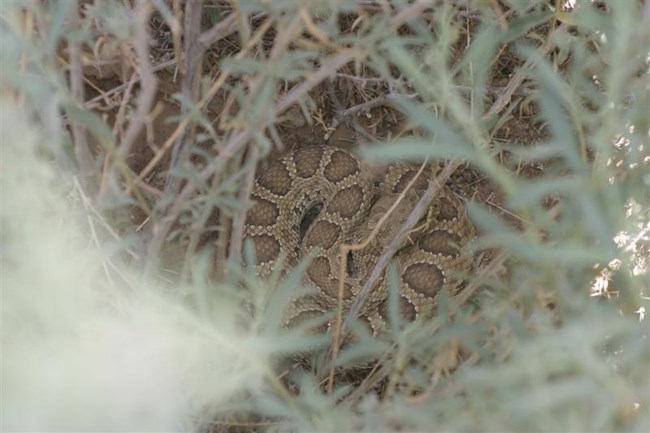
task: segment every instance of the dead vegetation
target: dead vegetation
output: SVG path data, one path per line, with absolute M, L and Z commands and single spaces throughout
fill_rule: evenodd
M 43 67 L 66 79 L 64 96 L 57 96 L 72 149 L 47 149 L 62 178 L 69 179 L 91 218 L 99 220 L 99 238 L 136 240 L 112 254 L 104 276 L 118 285 L 127 280 L 120 267 L 136 268 L 141 276 L 173 289 L 186 285 L 206 286 L 208 295 L 218 299 L 265 298 L 264 283 L 250 281 L 241 265 L 247 254 L 242 238 L 256 170 L 264 170 L 264 161 L 297 146 L 324 142 L 356 150 L 379 161 L 432 159 L 441 163 L 439 179 L 472 204 L 469 209 L 482 234 L 477 248 L 484 250 L 461 298 L 441 306 L 438 317 L 430 323 L 400 324 L 381 343 L 362 339 L 347 355 L 373 358 L 375 367 L 335 378 L 333 366 L 345 367 L 346 353 L 337 361 L 338 343 L 328 343 L 314 359 L 312 371 L 279 368 L 271 384 L 236 394 L 232 406 L 209 408 L 200 423 L 214 431 L 299 430 L 583 430 L 642 429 L 648 423 L 647 373 L 639 372 L 648 359 L 647 332 L 634 325 L 647 303 L 648 197 L 647 85 L 647 32 L 639 18 L 650 11 L 644 2 L 445 2 L 422 0 L 411 2 L 187 2 L 163 1 L 45 3 L 15 8 L 17 35 L 34 44 L 53 38 L 57 50 L 43 55 Z M 39 95 L 11 82 L 12 97 L 39 115 Z M 600 273 L 615 282 L 616 292 L 601 282 L 599 293 L 611 301 L 600 305 L 589 297 L 590 280 Z M 618 352 L 603 348 L 612 338 L 636 356 L 618 358 L 619 372 L 606 358 Z M 205 294 L 190 292 L 184 301 L 199 311 Z M 612 239 L 621 231 L 629 234 L 622 250 L 614 247 Z M 19 71 L 33 71 L 28 54 L 22 54 Z M 61 28 L 79 35 L 56 33 L 51 24 L 61 16 Z M 273 280 L 280 294 L 296 282 Z M 608 271 L 614 258 L 622 263 L 617 274 Z M 244 324 L 242 334 L 263 332 Z M 329 365 L 323 355 L 329 351 L 335 358 Z M 267 315 L 257 303 L 252 311 Z M 295 348 L 308 345 L 296 337 Z

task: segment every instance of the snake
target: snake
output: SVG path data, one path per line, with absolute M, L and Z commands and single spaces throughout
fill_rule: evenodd
M 341 244 L 353 245 L 370 239 L 364 249 L 347 253 L 343 285 L 343 310 L 348 310 L 381 255 L 405 221 L 429 183 L 426 172 L 419 174 L 417 168 L 405 163 L 396 163 L 388 166 L 381 179 L 351 151 L 330 145 L 320 144 L 299 146 L 282 157 L 272 159 L 256 178 L 251 194 L 252 205 L 247 213 L 244 230 L 244 241 L 254 244 L 256 274 L 263 278 L 269 277 L 273 272 L 288 273 L 305 259 L 307 263 L 302 282 L 311 290 L 292 299 L 284 314 L 285 327 L 292 327 L 323 314 L 333 314 L 339 307 L 340 268 L 343 264 Z M 442 290 L 453 296 L 461 289 L 472 265 L 472 257 L 466 252 L 468 244 L 476 237 L 476 228 L 469 218 L 462 200 L 446 186 L 442 186 L 432 203 L 427 216 L 392 257 L 391 262 L 397 271 L 400 315 L 408 321 L 432 314 Z M 390 279 L 385 274 L 367 298 L 357 318 L 375 335 L 386 332 L 389 314 Z M 384 217 L 400 195 L 401 200 L 388 219 Z M 317 327 L 313 332 L 326 332 L 332 320 Z

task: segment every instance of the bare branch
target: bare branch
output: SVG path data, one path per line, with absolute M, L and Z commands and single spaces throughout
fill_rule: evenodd
M 86 130 L 80 122 L 71 119 L 71 127 L 73 138 L 75 155 L 79 168 L 80 182 L 85 192 L 89 192 L 94 179 L 97 175 L 94 165 L 94 160 L 89 148 L 87 139 Z M 84 98 L 83 75 L 81 57 L 81 51 L 79 43 L 75 41 L 69 41 L 70 83 L 72 95 L 76 103 L 81 104 Z M 69 8 L 71 15 L 71 24 L 74 28 L 79 26 L 79 6 L 76 0 Z
M 204 50 L 199 41 L 199 32 L 201 20 L 202 2 L 188 2 L 185 9 L 184 36 L 184 43 L 183 52 L 185 56 L 179 62 L 183 76 L 182 87 L 182 92 L 187 101 L 197 101 L 199 97 L 198 91 Z M 189 129 L 184 128 L 183 133 L 179 134 L 172 149 L 168 173 L 166 178 L 165 193 L 172 194 L 178 189 L 181 181 L 178 177 L 171 175 L 171 169 L 177 166 L 183 166 L 189 157 L 189 146 L 183 144 L 191 140 L 194 133 L 194 128 Z M 185 115 L 190 108 L 183 106 L 182 111 Z
M 237 30 L 237 22 L 235 14 L 231 14 L 200 35 L 199 42 L 204 49 L 206 49 L 216 42 L 233 33 Z
M 145 121 L 151 109 L 155 95 L 157 86 L 157 82 L 149 58 L 149 48 L 148 19 L 151 12 L 151 4 L 143 0 L 139 0 L 136 5 L 134 24 L 134 47 L 142 83 L 134 118 L 130 123 L 123 139 L 117 150 L 116 157 L 123 159 L 127 157 L 135 141 L 145 124 Z
M 515 92 L 521 85 L 525 79 L 525 75 L 520 72 L 516 72 L 505 88 L 504 92 L 500 95 L 490 108 L 482 117 L 483 120 L 488 119 L 494 115 L 500 113 L 510 102 Z M 549 51 L 555 46 L 554 42 L 555 38 L 553 36 L 557 34 L 566 32 L 568 26 L 563 23 L 556 29 L 554 33 L 550 34 L 543 46 L 538 49 L 538 55 L 530 57 L 525 63 L 521 70 L 532 70 L 536 65 L 538 61 L 548 54 Z

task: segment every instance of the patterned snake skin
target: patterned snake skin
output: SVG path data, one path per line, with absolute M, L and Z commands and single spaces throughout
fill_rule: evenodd
M 305 284 L 316 289 L 314 293 L 294 299 L 285 315 L 286 327 L 325 313 L 335 314 L 338 303 L 340 244 L 363 243 L 395 200 L 417 173 L 417 169 L 401 164 L 390 166 L 382 182 L 376 188 L 366 167 L 350 151 L 330 146 L 306 146 L 294 150 L 284 157 L 273 161 L 257 178 L 252 194 L 254 205 L 247 215 L 245 237 L 254 242 L 259 276 L 267 277 L 276 266 L 283 272 L 290 270 L 304 257 L 312 257 L 305 273 Z M 428 219 L 424 218 L 393 258 L 399 277 L 400 310 L 403 317 L 411 320 L 434 309 L 441 289 L 453 295 L 462 287 L 462 279 L 471 268 L 471 258 L 461 253 L 464 246 L 475 237 L 475 228 L 468 218 L 462 203 L 448 188 L 443 187 L 433 202 Z M 428 182 L 423 172 L 366 248 L 348 255 L 344 288 L 344 309 L 349 308 L 379 257 L 406 219 Z M 388 288 L 384 277 L 367 300 L 359 317 L 368 324 L 374 334 L 382 333 L 386 327 Z M 327 324 L 315 332 L 325 331 Z

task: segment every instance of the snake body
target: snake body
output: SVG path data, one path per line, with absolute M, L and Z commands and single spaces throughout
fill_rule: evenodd
M 338 305 L 340 247 L 341 243 L 352 244 L 364 241 L 406 186 L 417 174 L 417 169 L 401 164 L 390 166 L 382 182 L 376 187 L 368 170 L 352 152 L 331 146 L 318 145 L 297 148 L 282 158 L 271 161 L 268 167 L 257 178 L 251 196 L 254 204 L 247 214 L 245 235 L 255 246 L 257 274 L 265 278 L 280 264 L 284 271 L 294 268 L 303 257 L 312 257 L 304 276 L 305 284 L 314 288 L 314 293 L 294 299 L 285 315 L 286 327 L 315 316 L 335 312 Z M 441 289 L 453 295 L 462 287 L 463 277 L 471 268 L 471 259 L 462 251 L 476 233 L 461 201 L 448 188 L 443 187 L 433 202 L 429 221 L 422 221 L 424 228 L 414 233 L 393 258 L 399 277 L 399 309 L 404 318 L 412 320 L 434 308 Z M 348 254 L 343 293 L 344 308 L 348 309 L 380 256 L 410 212 L 428 183 L 424 175 L 420 176 L 365 249 Z M 366 301 L 359 318 L 368 324 L 374 334 L 385 331 L 388 306 L 387 278 L 383 278 Z

